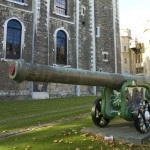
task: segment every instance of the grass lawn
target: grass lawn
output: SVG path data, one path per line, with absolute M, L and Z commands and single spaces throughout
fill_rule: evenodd
M 150 149 L 149 146 L 143 146 L 141 147 L 136 145 L 126 144 L 119 142 L 104 141 L 102 138 L 82 133 L 81 134 L 81 129 L 85 127 L 89 127 L 94 126 L 90 114 L 92 104 L 96 97 L 78 97 L 74 98 L 65 98 L 61 99 L 41 100 L 19 101 L 0 101 L 0 135 L 24 129 L 30 129 L 30 131 L 16 135 L 8 137 L 0 137 L 0 150 L 61 150 L 68 150 L 66 149 L 75 150 L 86 150 L 90 149 L 97 150 L 109 149 L 116 150 L 129 150 L 133 149 L 138 150 L 146 149 L 146 150 Z M 57 120 L 59 120 L 63 118 L 70 118 L 66 121 L 60 121 L 59 124 Z M 41 126 L 51 122 L 55 123 L 48 126 Z M 32 128 L 36 126 L 38 128 Z M 73 120 L 71 118 L 74 116 Z

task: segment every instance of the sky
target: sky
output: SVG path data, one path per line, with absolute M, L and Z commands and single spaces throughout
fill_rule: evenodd
M 145 26 L 148 21 L 146 20 L 150 20 L 150 0 L 119 0 L 119 4 L 120 18 L 120 27 L 121 29 L 125 29 L 126 28 L 131 29 L 131 33 L 133 37 L 135 37 L 140 36 L 143 31 L 144 26 Z

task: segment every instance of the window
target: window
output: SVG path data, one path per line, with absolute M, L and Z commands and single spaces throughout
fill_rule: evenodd
M 29 5 L 25 2 L 28 0 L 7 0 L 8 2 L 13 3 L 18 5 L 27 6 Z
M 58 64 L 62 64 L 66 65 L 67 63 L 67 37 L 64 31 L 60 30 L 57 32 L 57 46 L 56 44 L 57 54 L 56 63 Z
M 81 15 L 85 15 L 85 7 L 83 5 L 81 8 Z
M 108 52 L 102 52 L 103 57 L 102 61 L 107 62 L 108 62 Z
M 125 58 L 124 63 L 127 64 L 127 59 L 126 60 Z
M 138 67 L 140 68 L 136 68 L 136 74 L 144 73 L 144 71 L 143 67 Z
M 136 69 L 136 74 L 140 73 L 139 72 L 139 69 L 137 67 Z
M 66 15 L 67 13 L 67 5 L 66 0 L 55 0 L 55 12 L 62 15 Z
M 6 44 L 6 56 L 4 56 L 8 59 L 18 59 L 20 58 L 21 44 L 21 39 L 22 27 L 19 21 L 18 21 L 14 19 L 13 19 L 9 21 L 8 20 L 7 29 Z
M 13 0 L 19 2 L 24 3 L 24 0 Z
M 96 37 L 100 37 L 100 27 L 96 27 Z
M 141 56 L 140 54 L 136 54 L 135 57 L 136 63 L 141 63 L 142 62 L 141 59 L 142 61 Z
M 126 46 L 124 46 L 124 51 L 126 51 Z

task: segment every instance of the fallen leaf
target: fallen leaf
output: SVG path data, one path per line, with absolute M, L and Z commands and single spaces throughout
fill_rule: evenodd
M 37 140 L 37 138 L 35 137 L 33 137 L 32 140 Z
M 120 140 L 119 143 L 121 146 L 123 144 Z
M 84 133 L 86 134 L 82 134 L 83 137 L 86 137 L 90 134 Z
M 60 142 L 59 143 L 63 142 L 63 139 L 62 139 L 58 141 Z
M 28 145 L 27 148 L 30 148 L 32 146 Z
M 131 144 L 128 144 L 128 145 L 131 149 L 133 146 L 132 142 Z
M 31 147 L 29 144 L 25 149 L 25 150 L 29 150 Z
M 89 146 L 88 149 L 93 149 L 93 146 Z
M 58 141 L 59 140 L 54 140 L 54 143 L 57 143 Z

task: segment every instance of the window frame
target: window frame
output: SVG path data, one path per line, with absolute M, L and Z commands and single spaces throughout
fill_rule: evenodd
M 55 56 L 55 60 L 53 65 L 62 65 L 66 67 L 68 66 L 68 67 L 71 65 L 68 65 L 68 46 L 70 38 L 69 33 L 68 35 L 67 29 L 66 31 L 64 27 L 59 27 L 61 28 L 57 28 L 54 33 L 53 38 L 54 36 L 54 48 Z M 56 64 L 57 50 L 57 32 L 59 31 L 62 30 L 66 35 L 67 39 L 66 52 L 67 58 L 66 56 L 67 64 L 66 65 L 60 64 Z
M 8 59 L 18 59 L 20 58 L 21 46 L 21 38 L 22 28 L 21 24 L 18 20 L 12 19 L 8 21 L 7 26 L 6 42 L 6 47 L 5 58 Z M 14 25 L 14 23 L 17 23 L 17 26 Z M 9 48 L 12 47 L 12 49 Z M 12 24 L 13 22 L 13 26 Z
M 65 6 L 66 10 L 65 8 L 65 14 L 62 14 L 57 11 L 57 7 L 56 2 L 58 0 L 54 0 L 54 9 L 53 14 L 55 14 L 62 17 L 69 18 L 71 17 L 67 15 L 68 13 L 68 5 L 67 0 L 64 0 L 66 4 Z
M 23 0 L 23 2 L 19 2 L 15 0 L 6 0 L 9 2 L 14 3 L 20 5 L 28 6 L 28 3 L 27 5 L 26 0 Z
M 108 52 L 102 52 L 103 57 L 102 61 L 104 62 L 108 62 Z
M 85 6 L 81 6 L 81 15 L 84 16 L 86 11 L 86 7 Z
M 96 37 L 100 37 L 100 26 L 97 26 L 96 29 Z
M 124 50 L 126 53 L 127 49 L 127 46 L 125 44 L 124 46 Z
M 62 30 L 59 30 L 56 35 L 56 64 L 63 65 L 67 65 L 67 37 L 66 33 Z M 61 55 L 61 51 L 60 52 L 59 53 L 57 48 L 60 46 L 60 44 L 58 47 L 58 39 L 60 43 L 61 39 L 63 42 L 64 40 L 63 45 L 61 45 L 62 46 L 64 46 L 64 52 L 63 56 L 65 57 L 65 60 L 62 59 L 61 61 L 61 57 L 59 60 L 58 58 L 59 55 Z M 59 35 L 58 36 L 59 32 L 62 32 L 64 35 L 64 37 Z M 61 47 L 60 47 L 60 51 L 61 49 Z M 62 60 L 62 64 L 61 62 Z
M 13 0 L 20 3 L 24 3 L 24 0 L 21 0 L 21 2 L 17 0 Z
M 25 30 L 26 32 L 24 24 L 17 18 L 13 17 L 11 18 L 10 18 L 4 22 L 3 29 L 4 27 L 3 41 L 2 40 L 3 45 L 3 49 L 2 56 L 1 60 L 4 61 L 10 61 L 15 59 L 11 58 L 7 58 L 6 55 L 6 49 L 7 35 L 7 30 L 8 22 L 12 20 L 14 20 L 18 21 L 21 25 L 22 28 L 21 33 L 20 48 L 20 58 L 22 58 L 22 54 L 25 46 L 24 42 L 25 34 Z

